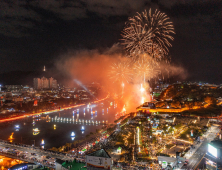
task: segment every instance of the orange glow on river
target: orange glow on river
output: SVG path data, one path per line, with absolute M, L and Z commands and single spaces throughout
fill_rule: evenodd
M 83 106 L 88 104 L 80 104 L 78 105 L 66 107 L 59 109 L 52 110 L 39 113 L 27 114 L 20 116 L 10 118 L 2 119 L 1 118 L 0 123 L 4 122 L 11 121 L 15 120 L 20 119 L 31 116 L 43 114 L 47 114 L 63 110 L 65 110 L 78 107 Z M 97 100 L 91 103 L 97 103 L 102 101 L 108 98 L 109 96 L 108 94 L 107 97 L 103 98 L 104 99 Z

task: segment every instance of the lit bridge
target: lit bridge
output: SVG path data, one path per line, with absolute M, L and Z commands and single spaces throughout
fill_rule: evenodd
M 74 123 L 72 124 L 76 123 L 75 124 L 79 123 L 77 124 L 92 125 L 101 125 L 101 124 L 103 125 L 108 124 L 108 120 L 105 120 L 99 121 L 91 119 L 89 120 L 84 119 L 80 119 L 76 118 L 78 119 L 70 118 L 61 118 L 63 117 L 59 118 L 55 117 L 56 118 L 52 118 L 47 121 L 48 122 L 54 122 L 69 123 Z
M 44 161 L 40 161 L 40 159 L 38 159 L 38 162 L 30 158 L 35 157 L 37 156 L 32 156 L 31 153 L 35 153 L 39 156 L 36 157 L 40 158 L 42 156 L 48 156 L 53 157 L 51 158 L 55 160 L 58 158 L 64 160 L 73 161 L 74 159 L 74 157 L 72 155 L 64 153 L 59 152 L 55 152 L 47 150 L 40 149 L 40 147 L 34 147 L 30 145 L 16 145 L 12 143 L 7 142 L 9 141 L 0 140 L 0 148 L 2 149 L 6 147 L 8 147 L 11 149 L 13 149 L 22 152 L 29 152 L 27 153 L 31 156 L 27 156 L 27 158 L 23 158 L 20 156 L 19 155 L 5 152 L 0 152 L 0 155 L 7 157 L 24 161 L 30 163 L 34 163 L 38 165 L 42 165 L 47 167 L 55 169 L 55 166 L 54 166 L 50 164 L 45 163 Z M 49 161 L 51 162 L 50 159 Z

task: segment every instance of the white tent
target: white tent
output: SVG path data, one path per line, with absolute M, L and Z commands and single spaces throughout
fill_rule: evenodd
M 164 156 L 158 156 L 158 161 L 160 165 L 161 163 L 162 167 L 162 168 L 166 168 L 168 164 L 169 165 L 171 165 L 169 166 L 174 167 L 177 163 L 177 158 L 168 157 Z

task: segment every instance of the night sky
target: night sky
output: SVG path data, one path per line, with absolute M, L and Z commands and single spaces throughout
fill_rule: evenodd
M 0 0 L 0 74 L 7 72 L 20 70 L 23 71 L 31 71 L 42 70 L 44 65 L 49 69 L 55 69 L 55 63 L 59 57 L 70 50 L 89 49 L 103 49 L 111 47 L 114 44 L 120 42 L 121 37 L 121 33 L 128 18 L 134 16 L 137 12 L 141 12 L 150 8 L 153 10 L 157 9 L 167 14 L 171 19 L 174 24 L 176 35 L 174 35 L 175 40 L 172 43 L 173 47 L 169 49 L 172 60 L 172 64 L 182 66 L 188 73 L 187 80 L 198 81 L 205 81 L 211 83 L 221 84 L 222 82 L 222 18 L 222 0 L 72 0 Z

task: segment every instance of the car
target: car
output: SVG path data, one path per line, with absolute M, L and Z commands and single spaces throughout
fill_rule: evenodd
M 31 153 L 31 155 L 37 156 L 37 154 L 35 153 Z
M 20 156 L 24 159 L 26 159 L 28 157 L 25 155 Z
M 33 157 L 32 156 L 31 160 L 37 161 L 37 158 Z
M 47 156 L 46 157 L 47 159 L 51 159 L 53 157 Z

